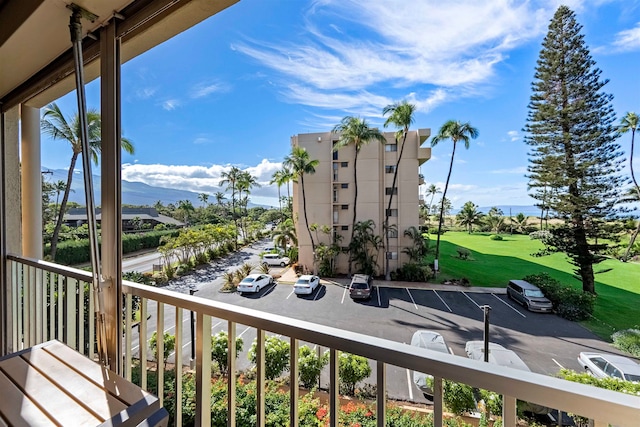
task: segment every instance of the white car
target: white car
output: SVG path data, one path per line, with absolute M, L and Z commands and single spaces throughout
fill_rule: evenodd
M 279 266 L 284 267 L 290 263 L 290 258 L 286 257 L 279 254 L 268 253 L 263 255 L 262 259 L 262 263 L 268 266 Z
M 418 330 L 412 335 L 411 345 L 414 346 L 442 353 L 450 354 L 450 350 L 441 334 L 430 330 Z M 416 385 L 422 392 L 427 399 L 432 400 L 433 396 L 432 381 L 433 377 L 430 375 L 415 371 L 413 373 L 413 380 Z
M 294 293 L 298 295 L 308 295 L 312 293 L 318 287 L 319 283 L 319 276 L 307 275 L 301 275 L 298 279 L 294 285 Z
M 587 372 L 596 377 L 601 378 L 611 377 L 634 382 L 640 382 L 640 365 L 627 357 L 617 355 L 600 353 L 586 352 L 581 352 L 578 357 L 578 361 L 582 367 L 584 367 Z
M 531 371 L 522 359 L 513 351 L 509 350 L 498 344 L 489 342 L 489 352 L 488 363 L 490 363 L 529 372 Z M 465 351 L 468 357 L 473 360 L 484 361 L 484 341 L 468 341 L 465 346 Z M 551 408 L 529 402 L 523 402 L 522 410 L 529 412 L 544 415 L 551 412 Z
M 237 291 L 241 293 L 252 293 L 259 292 L 261 289 L 274 283 L 273 277 L 267 274 L 259 274 L 250 274 L 243 279 L 237 286 Z

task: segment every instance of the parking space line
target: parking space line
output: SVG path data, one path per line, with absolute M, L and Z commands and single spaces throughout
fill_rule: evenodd
M 250 329 L 251 329 L 251 327 L 247 327 L 244 331 L 237 336 L 239 338 L 246 332 Z
M 381 307 L 380 290 L 380 288 L 378 287 L 376 287 L 377 294 L 378 300 L 378 306 Z
M 413 401 L 413 394 L 411 378 L 409 369 L 406 369 L 408 386 L 409 396 L 410 401 Z
M 433 291 L 435 294 L 445 306 L 451 313 L 452 311 L 452 310 L 440 296 L 437 292 L 438 291 L 434 290 Z
M 291 295 L 292 296 L 294 294 L 294 290 L 292 290 L 288 296 L 287 295 L 286 299 L 289 299 Z
M 526 316 L 510 304 L 506 302 L 500 298 L 496 295 L 492 293 L 493 296 L 501 302 L 523 317 L 524 318 L 526 318 Z
M 553 358 L 551 360 L 555 363 L 562 369 L 564 369 L 564 367 L 558 362 Z
M 347 287 L 345 287 L 343 291 L 343 295 L 342 297 L 341 304 L 343 304 L 344 303 L 345 295 L 346 297 Z
M 414 306 L 416 310 L 418 310 L 418 306 L 417 306 L 413 297 L 408 288 L 405 288 L 411 299 Z
M 479 308 L 480 308 L 482 307 L 478 304 L 472 299 L 463 291 L 460 291 L 463 295 Z

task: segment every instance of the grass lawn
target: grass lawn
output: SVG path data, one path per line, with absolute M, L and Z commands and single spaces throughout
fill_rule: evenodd
M 527 275 L 544 272 L 566 284 L 581 289 L 582 285 L 573 275 L 574 267 L 564 254 L 554 254 L 549 256 L 535 257 L 531 255 L 544 247 L 538 240 L 532 240 L 527 236 L 502 234 L 503 241 L 490 240 L 488 233 L 475 233 L 470 235 L 464 232 L 448 232 L 441 236 L 440 257 L 440 273 L 435 282 L 454 278 L 459 279 L 465 277 L 475 286 L 505 287 L 510 279 L 520 279 Z M 625 263 L 610 259 L 593 266 L 596 273 L 596 291 L 598 295 L 593 319 L 582 323 L 588 328 L 603 338 L 609 340 L 613 331 L 640 326 L 640 263 Z M 459 259 L 456 249 L 460 247 L 464 247 L 472 253 L 469 260 Z M 431 235 L 431 247 L 435 248 L 436 236 Z

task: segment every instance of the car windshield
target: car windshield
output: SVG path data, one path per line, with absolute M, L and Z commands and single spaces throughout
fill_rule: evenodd
M 309 283 L 309 280 L 307 279 L 299 279 L 296 283 L 296 284 L 300 284 L 304 285 Z
M 241 283 L 253 283 L 255 279 L 254 278 L 246 277 L 247 278 L 243 279 Z
M 624 374 L 625 378 L 628 381 L 636 382 L 640 382 L 640 375 L 626 374 L 625 375 Z
M 539 290 L 525 290 L 525 295 L 529 297 L 536 297 L 543 298 L 544 296 L 544 294 Z
M 357 282 L 352 284 L 352 289 L 368 289 L 368 285 L 365 283 L 357 283 Z

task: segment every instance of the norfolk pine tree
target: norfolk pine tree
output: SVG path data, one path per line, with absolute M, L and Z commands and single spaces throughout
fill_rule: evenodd
M 606 246 L 590 244 L 587 238 L 592 223 L 614 217 L 623 182 L 620 172 L 623 155 L 615 139 L 619 136 L 614 126 L 615 116 L 611 103 L 613 96 L 600 91 L 608 81 L 601 79 L 601 73 L 586 46 L 574 13 L 567 6 L 560 6 L 556 12 L 549 26 L 536 66 L 527 120 L 525 141 L 531 148 L 529 155 L 529 188 L 535 190 L 531 197 L 541 199 L 539 189 L 545 185 L 555 190 L 544 203 L 565 222 L 552 230 L 551 250 L 566 253 L 576 268 L 575 273 L 582 282 L 584 292 L 596 293 L 593 265 L 603 260 L 601 252 Z

